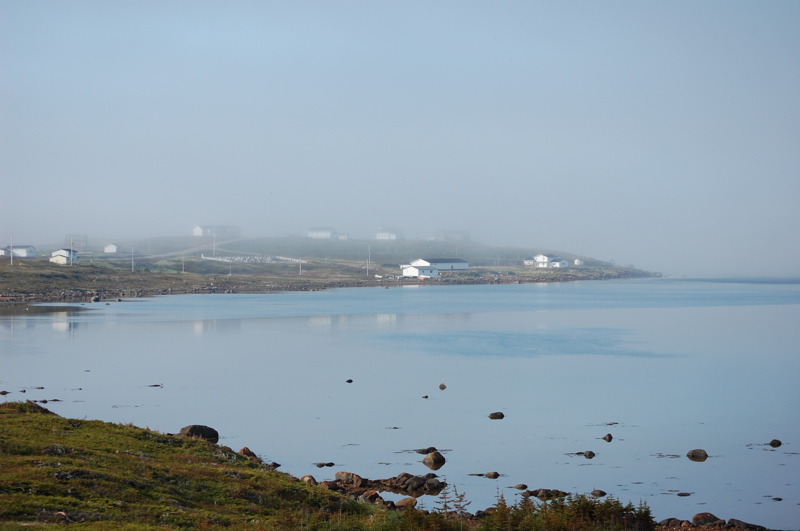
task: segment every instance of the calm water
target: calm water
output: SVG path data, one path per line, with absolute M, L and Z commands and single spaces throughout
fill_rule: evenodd
M 493 505 L 499 493 L 515 501 L 515 484 L 585 493 L 599 488 L 625 501 L 647 501 L 657 518 L 686 517 L 705 511 L 774 528 L 800 529 L 800 385 L 800 281 L 650 279 L 505 286 L 366 288 L 264 295 L 189 295 L 85 305 L 86 311 L 0 318 L 0 388 L 12 392 L 2 400 L 60 399 L 45 405 L 59 415 L 135 424 L 170 433 L 194 422 L 218 429 L 223 443 L 237 450 L 244 445 L 293 475 L 313 474 L 318 480 L 333 479 L 335 471 L 348 470 L 373 479 L 428 472 L 412 449 L 434 446 L 444 451 L 448 463 L 437 473 L 471 500 L 470 511 Z M 705 448 L 711 457 L 701 464 L 684 457 L 693 448 Z M 497 480 L 469 475 L 499 471 Z M 776 450 L 765 444 L 776 437 L 785 443 Z M 487 419 L 496 410 L 507 415 L 502 421 Z M 575 453 L 589 450 L 597 454 L 591 461 Z M 332 469 L 313 466 L 319 461 L 337 463 Z M 422 506 L 433 509 L 437 499 L 426 497 Z M 615 437 L 610 444 L 600 439 L 609 432 Z

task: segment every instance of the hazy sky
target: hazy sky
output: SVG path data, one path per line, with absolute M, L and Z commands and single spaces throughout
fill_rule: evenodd
M 468 229 L 475 241 L 569 251 L 670 274 L 800 274 L 800 1 L 547 2 L 397 1 L 59 1 L 2 0 L 0 10 L 0 244 L 60 242 L 66 233 L 85 233 L 94 244 L 134 236 L 188 235 L 196 224 L 239 224 L 245 236 L 283 236 L 323 224 L 358 238 L 372 238 L 381 226 L 401 227 L 409 239 L 448 229 Z

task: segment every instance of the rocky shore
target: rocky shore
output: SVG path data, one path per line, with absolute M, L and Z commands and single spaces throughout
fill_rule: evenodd
M 447 483 L 440 480 L 436 474 L 415 475 L 404 472 L 394 477 L 383 479 L 369 479 L 352 472 L 337 471 L 332 481 L 319 481 L 312 475 L 305 475 L 300 478 L 302 482 L 345 495 L 357 501 L 382 506 L 390 510 L 402 510 L 416 506 L 418 498 L 425 495 L 438 496 L 446 489 Z M 690 529 L 729 529 L 759 531 L 772 531 L 763 526 L 746 522 L 733 518 L 726 520 L 707 511 L 693 515 L 689 520 L 671 517 L 658 521 L 654 528 L 660 531 L 674 531 Z M 542 502 L 569 497 L 570 493 L 555 489 L 543 488 L 529 489 L 527 485 L 521 484 L 514 487 L 522 492 L 522 496 L 535 498 Z M 191 425 L 181 429 L 179 435 L 201 438 L 216 444 L 219 438 L 217 431 L 207 426 Z M 422 462 L 432 470 L 436 470 L 445 464 L 445 457 L 433 447 L 415 451 L 426 454 Z M 459 517 L 468 522 L 476 522 L 492 514 L 497 510 L 496 506 L 470 513 L 454 504 Z M 265 463 L 246 446 L 237 453 L 262 466 L 275 470 L 281 466 L 277 463 Z M 387 492 L 405 496 L 398 501 L 386 500 L 381 494 Z M 600 498 L 608 495 L 603 490 L 596 490 L 591 493 L 592 497 Z M 335 466 L 335 463 L 318 463 L 317 467 Z M 630 526 L 625 528 L 636 529 L 635 522 L 629 522 Z M 695 455 L 703 450 L 692 450 L 688 454 Z M 234 451 L 228 447 L 222 448 L 230 453 Z M 776 439 L 770 445 L 781 444 Z

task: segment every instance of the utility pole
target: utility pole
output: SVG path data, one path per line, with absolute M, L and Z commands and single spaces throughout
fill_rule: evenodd
M 14 257 L 13 248 L 13 233 L 10 237 L 10 265 L 13 266 L 13 255 Z
M 134 272 L 134 249 L 135 248 L 131 247 L 131 271 Z
M 371 258 L 371 246 L 368 246 L 368 254 L 367 271 L 367 275 L 369 278 L 369 273 Z

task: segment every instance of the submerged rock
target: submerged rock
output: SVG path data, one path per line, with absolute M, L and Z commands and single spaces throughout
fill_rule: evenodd
M 489 418 L 495 420 L 499 420 L 504 418 L 504 414 L 501 412 L 493 412 L 488 415 Z

